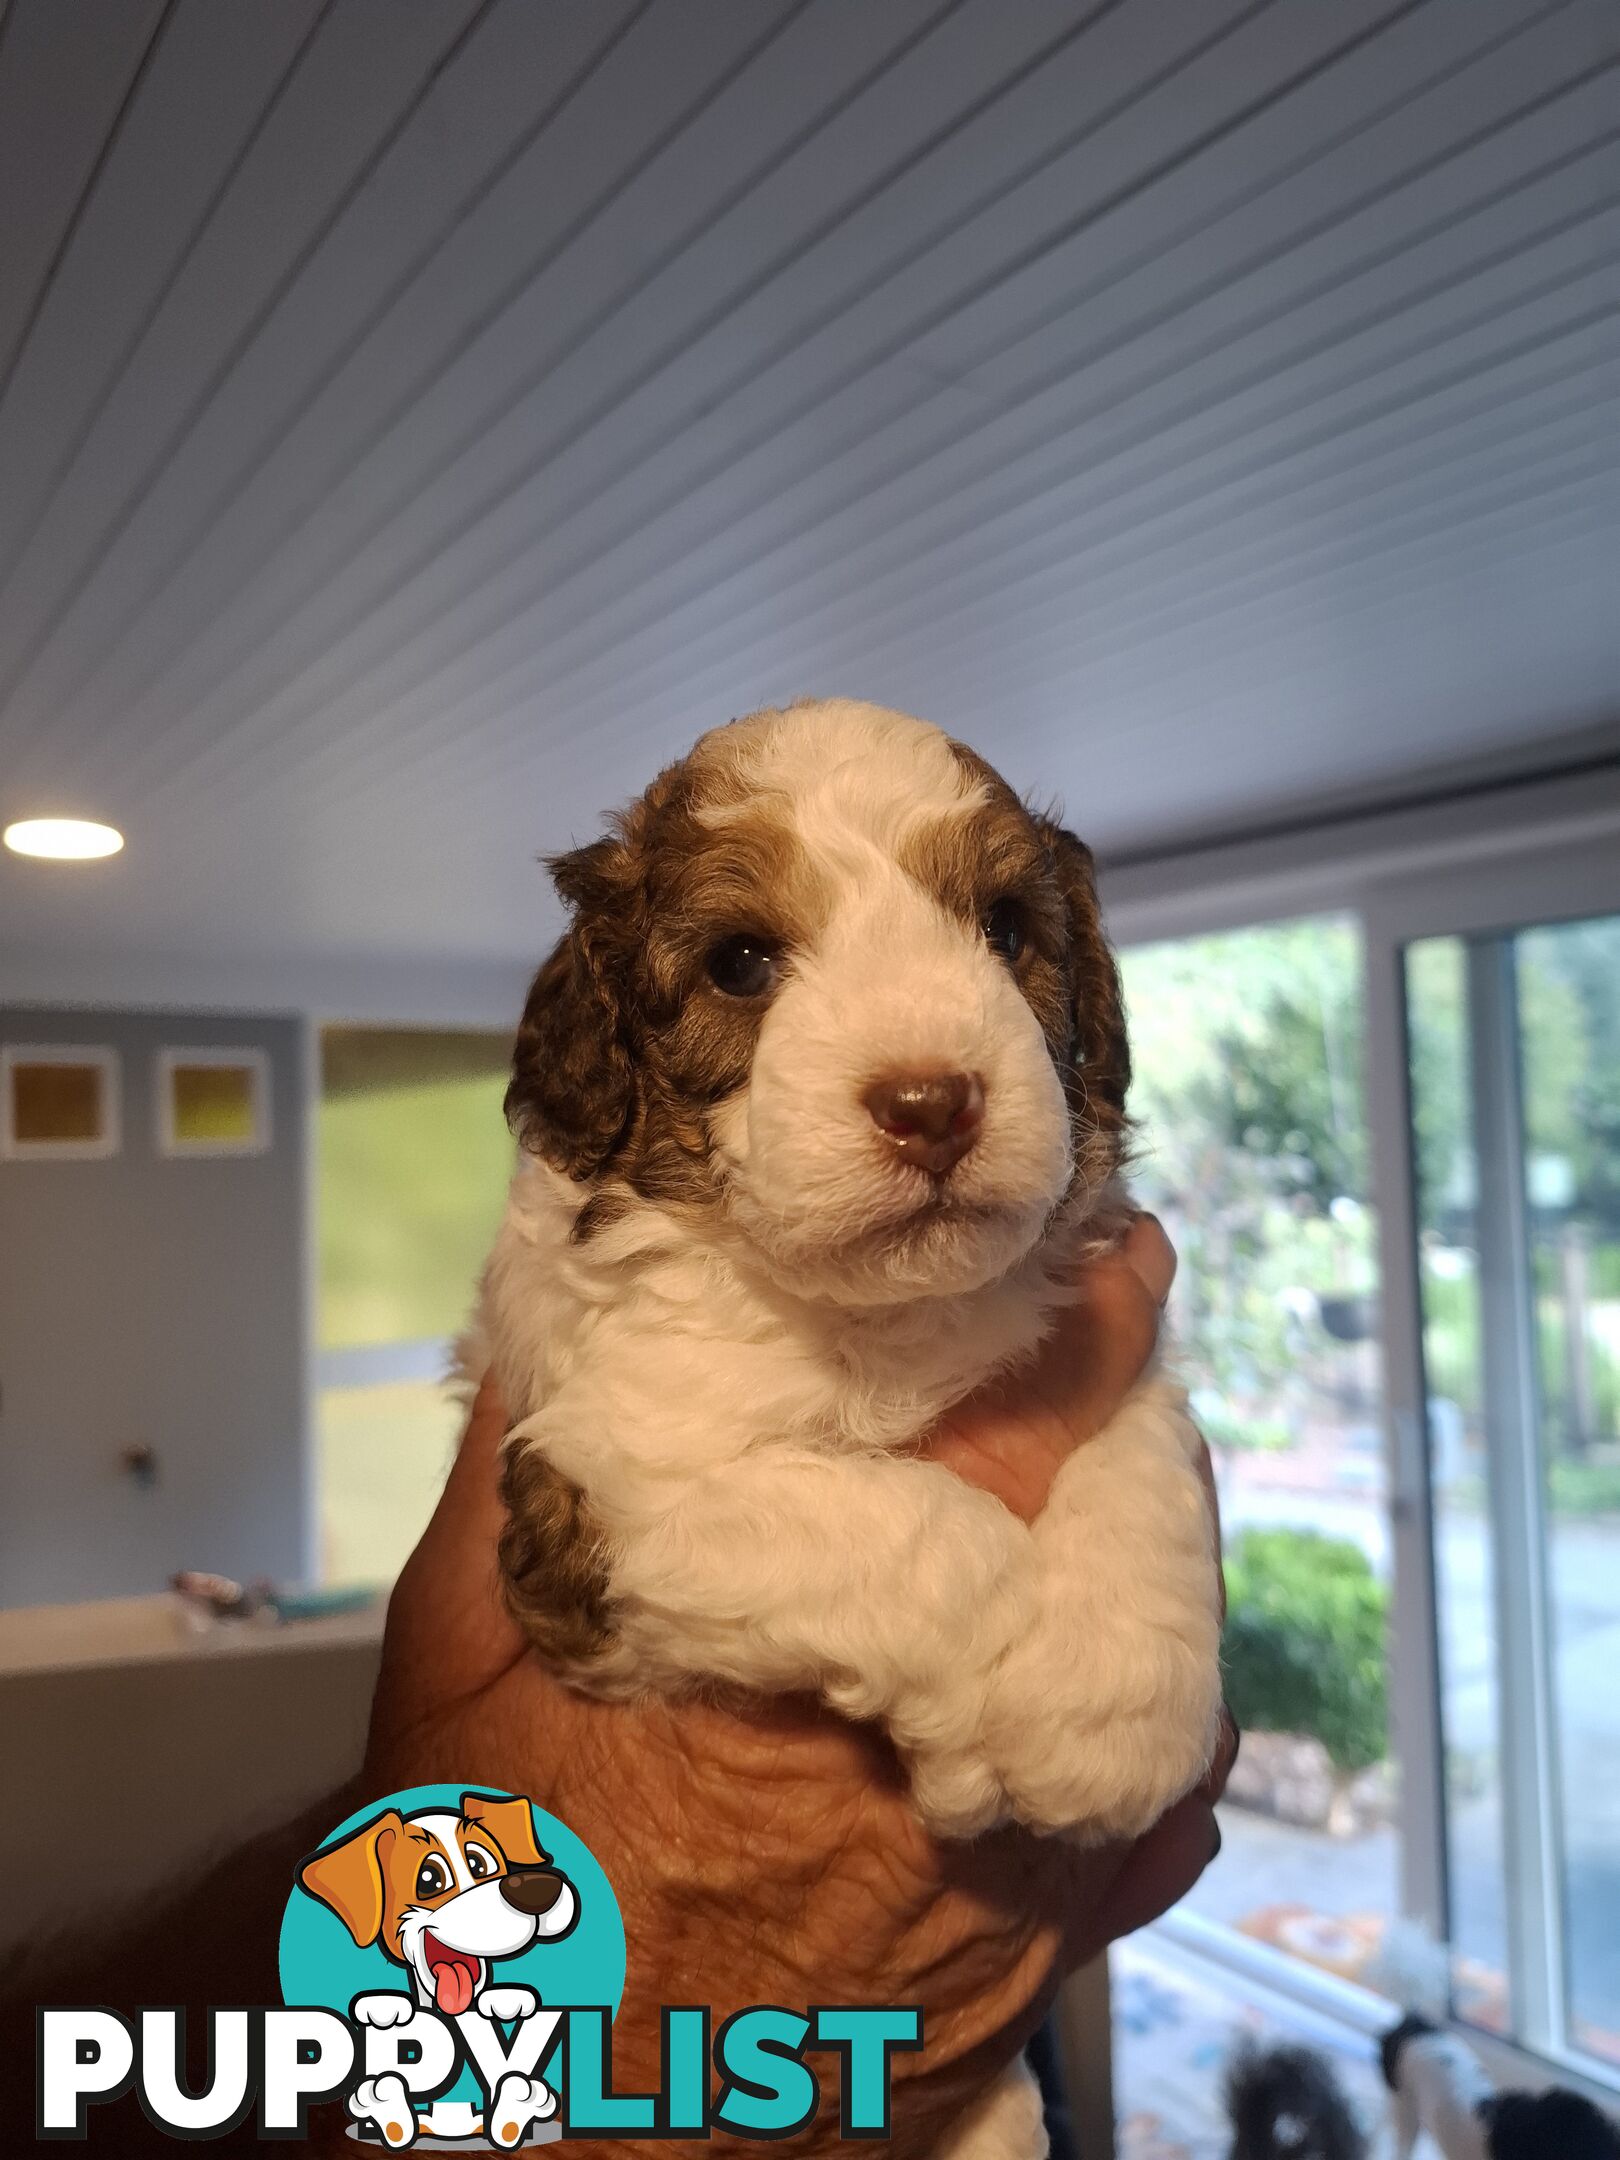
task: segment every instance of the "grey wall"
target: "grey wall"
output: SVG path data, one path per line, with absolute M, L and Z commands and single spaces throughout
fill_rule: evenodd
M 0 1907 L 0 1954 L 116 1912 L 148 1892 L 183 1883 L 189 1870 L 268 1825 L 287 1820 L 358 1772 L 379 1653 L 374 1640 L 303 1646 L 296 1643 L 62 1672 L 0 1675 L 0 1724 L 10 1759 L 28 1771 L 29 1790 L 49 1815 L 50 1834 L 36 1838 L 28 1867 L 15 1870 Z M 118 1834 L 107 1835 L 115 1790 Z
M 81 1011 L 0 1006 L 0 1042 L 109 1044 L 122 1061 L 123 1147 L 109 1160 L 0 1163 L 0 1605 L 122 1595 L 160 1587 L 177 1567 L 209 1567 L 237 1576 L 302 1577 L 309 1492 L 306 1299 L 308 1146 L 303 1023 L 293 1018 Z M 255 1047 L 269 1058 L 273 1144 L 254 1157 L 164 1160 L 156 1151 L 154 1095 L 156 1053 L 164 1047 Z M 119 1465 L 124 1448 L 144 1444 L 156 1451 L 156 1480 L 142 1485 Z

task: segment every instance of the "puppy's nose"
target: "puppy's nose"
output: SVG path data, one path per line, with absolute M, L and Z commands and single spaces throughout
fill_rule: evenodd
M 501 1894 L 504 1900 L 525 1915 L 538 1918 L 550 1911 L 566 1887 L 561 1873 L 549 1868 L 528 1868 L 509 1872 L 501 1881 Z
M 984 1091 L 977 1076 L 955 1072 L 945 1074 L 888 1076 L 868 1086 L 862 1098 L 876 1124 L 901 1156 L 936 1175 L 944 1175 L 969 1152 L 979 1135 L 984 1119 Z

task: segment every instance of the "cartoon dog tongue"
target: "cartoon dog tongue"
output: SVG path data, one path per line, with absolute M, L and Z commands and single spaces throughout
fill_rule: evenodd
M 471 2005 L 478 1968 L 476 1960 L 459 1956 L 452 1952 L 431 1960 L 436 2006 L 441 2014 L 454 2017 L 464 2013 Z

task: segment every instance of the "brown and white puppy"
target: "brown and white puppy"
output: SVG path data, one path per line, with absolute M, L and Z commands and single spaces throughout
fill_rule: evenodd
M 600 838 L 551 866 L 572 922 L 535 980 L 518 1038 L 507 1108 L 524 1153 L 486 1275 L 474 1365 L 492 1364 L 512 1413 L 501 1560 L 509 1599 L 540 1649 L 579 1686 L 610 1696 L 729 1687 L 814 1691 L 847 1715 L 884 1721 L 906 1763 L 919 1812 L 940 1833 L 970 1835 L 1005 1816 L 1092 1839 L 1139 1831 L 1200 1777 L 1213 1745 L 1218 1704 L 1216 1576 L 1193 1436 L 1178 1392 L 1156 1379 L 1063 1470 L 1033 1527 L 913 1451 L 940 1411 L 1034 1351 L 1071 1289 L 1075 1257 L 1119 1228 L 1129 1062 L 1118 980 L 1102 934 L 1089 854 L 1072 835 L 1029 811 L 981 759 L 917 719 L 835 700 L 761 713 L 706 735 Z

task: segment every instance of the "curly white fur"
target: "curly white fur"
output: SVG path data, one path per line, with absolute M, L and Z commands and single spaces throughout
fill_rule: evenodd
M 1195 1781 L 1210 1753 L 1218 1704 L 1216 1592 L 1195 1435 L 1177 1390 L 1156 1379 L 1066 1465 L 1034 1526 L 908 1447 L 946 1408 L 1037 1344 L 1062 1293 L 1034 1261 L 999 1283 L 884 1319 L 797 1305 L 772 1279 L 653 1209 L 636 1210 L 580 1248 L 568 1242 L 579 1199 L 562 1174 L 530 1162 L 520 1171 L 486 1281 L 498 1373 L 510 1400 L 542 1403 L 514 1428 L 511 1446 L 537 1446 L 585 1492 L 609 1542 L 618 1630 L 613 1646 L 574 1675 L 597 1693 L 683 1692 L 713 1682 L 818 1693 L 848 1716 L 883 1719 L 909 1763 L 917 1807 L 935 1830 L 967 1836 L 1006 1816 L 1094 1838 L 1142 1829 Z

